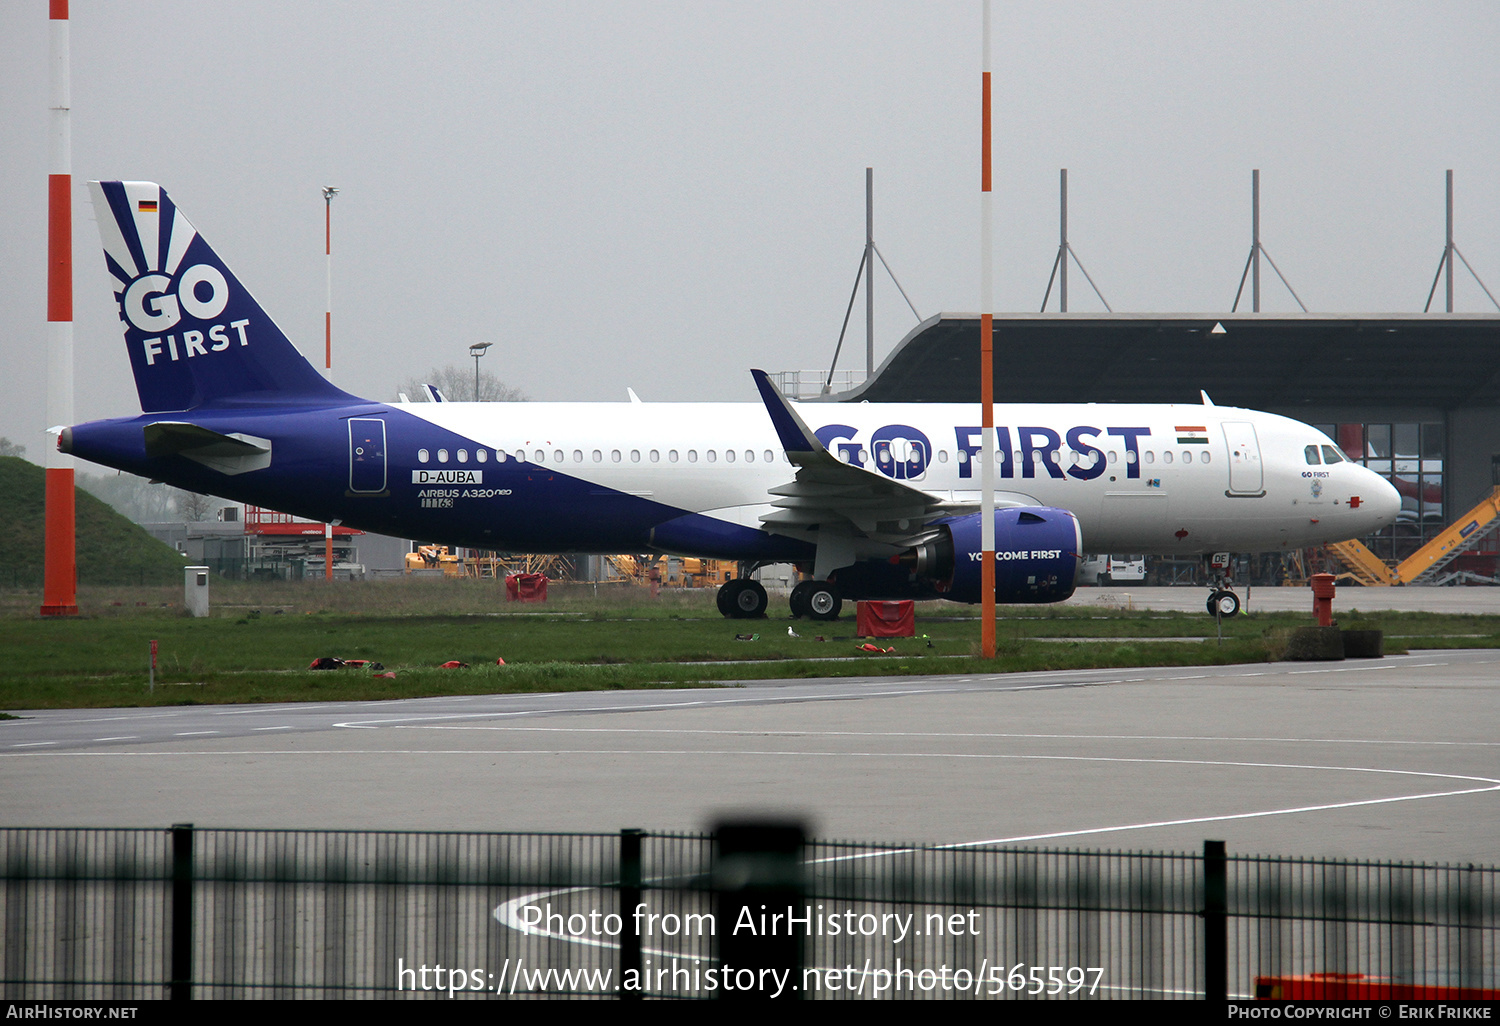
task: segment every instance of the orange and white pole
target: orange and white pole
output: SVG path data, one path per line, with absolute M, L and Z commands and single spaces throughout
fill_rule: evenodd
M 981 492 L 982 604 L 981 647 L 984 658 L 993 660 L 996 652 L 995 543 L 994 500 L 995 437 L 993 383 L 992 206 L 991 93 L 990 0 L 983 0 L 981 228 L 980 351 L 982 447 Z
M 47 294 L 48 340 L 47 414 L 49 427 L 70 425 L 73 420 L 73 314 L 72 273 L 69 23 L 68 0 L 50 0 L 50 108 L 49 144 Z M 77 616 L 76 528 L 73 456 L 58 451 L 55 445 L 48 447 L 45 465 L 45 523 L 43 616 Z
M 338 194 L 339 188 L 327 186 L 321 190 L 325 199 L 325 262 L 326 284 L 325 325 L 325 369 L 331 370 L 331 204 L 332 198 Z
M 340 192 L 337 187 L 327 186 L 322 189 L 325 200 L 325 251 L 326 265 L 325 344 L 325 369 L 331 370 L 331 199 Z M 333 528 L 331 524 L 325 524 L 325 580 L 333 581 Z

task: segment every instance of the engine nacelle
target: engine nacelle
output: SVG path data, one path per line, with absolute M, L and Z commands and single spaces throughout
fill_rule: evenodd
M 1048 507 L 999 508 L 994 512 L 996 556 L 995 577 L 996 601 L 1003 603 L 1041 603 L 1061 601 L 1073 595 L 1082 546 L 1081 529 L 1076 517 L 1068 510 Z M 916 548 L 903 562 L 911 561 L 918 575 L 931 580 L 940 596 L 959 602 L 976 603 L 982 601 L 982 513 L 936 522 L 944 534 Z

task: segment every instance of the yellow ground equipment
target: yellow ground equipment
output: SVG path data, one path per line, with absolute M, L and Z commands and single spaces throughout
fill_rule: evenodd
M 1348 575 L 1364 585 L 1377 586 L 1423 583 L 1436 583 L 1440 573 L 1452 560 L 1472 548 L 1500 524 L 1500 485 L 1492 493 L 1420 549 L 1393 567 L 1381 560 L 1362 543 L 1355 539 L 1326 546 L 1348 567 Z

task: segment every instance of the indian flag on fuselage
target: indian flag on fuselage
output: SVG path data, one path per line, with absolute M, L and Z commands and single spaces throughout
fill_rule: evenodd
M 1178 425 L 1175 429 L 1177 433 L 1177 444 L 1183 445 L 1188 444 L 1208 444 L 1209 440 L 1206 426 L 1184 426 Z

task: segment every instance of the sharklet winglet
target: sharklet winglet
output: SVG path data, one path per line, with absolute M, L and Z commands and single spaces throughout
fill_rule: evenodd
M 824 453 L 826 449 L 796 412 L 789 402 L 771 382 L 765 371 L 753 368 L 751 372 L 783 448 L 789 455 L 795 453 Z

